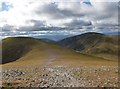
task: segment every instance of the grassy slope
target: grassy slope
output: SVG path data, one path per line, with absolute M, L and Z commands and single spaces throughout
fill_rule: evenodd
M 72 49 L 75 50 L 79 51 L 86 54 L 97 56 L 112 60 L 116 60 L 117 59 L 119 47 L 118 46 L 118 36 L 108 36 L 103 34 L 95 33 L 87 33 L 80 35 L 64 39 L 60 41 L 59 40 L 59 44 L 60 44 L 67 47 Z
M 3 40 L 3 62 L 7 64 L 2 65 L 8 67 L 17 66 L 24 67 L 22 66 L 43 65 L 57 65 L 55 64 L 64 65 L 72 65 L 76 66 L 87 65 L 85 66 L 92 65 L 117 65 L 117 62 L 111 61 L 106 60 L 101 58 L 89 56 L 78 53 L 75 52 L 66 48 L 59 46 L 54 43 L 47 42 L 45 41 L 32 38 L 16 37 L 12 37 L 14 38 L 8 38 Z M 14 62 L 11 62 L 12 61 Z M 8 62 L 10 63 L 7 63 Z

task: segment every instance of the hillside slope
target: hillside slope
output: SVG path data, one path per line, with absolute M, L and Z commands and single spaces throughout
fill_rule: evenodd
M 86 87 L 97 87 L 95 86 L 102 87 L 117 87 L 119 82 L 118 81 L 118 62 L 116 61 L 110 61 L 102 58 L 94 57 L 82 54 L 69 49 L 65 47 L 60 46 L 55 43 L 52 43 L 47 41 L 26 37 L 10 37 L 12 38 L 7 38 L 3 40 L 2 50 L 3 50 L 2 58 L 3 62 L 0 66 L 2 66 L 2 73 L 0 72 L 2 75 L 2 80 L 0 80 L 0 82 L 3 84 L 1 85 L 7 89 L 11 88 L 26 87 L 31 87 L 29 88 L 36 87 Z
M 3 58 L 2 62 L 3 64 L 6 63 L 14 61 L 20 58 L 25 55 L 30 51 L 32 50 L 34 44 L 35 46 L 39 41 L 35 39 L 31 38 L 19 37 L 8 37 L 10 38 L 3 39 L 2 42 L 2 60 Z
M 102 34 L 93 32 L 89 32 L 89 33 L 82 34 L 77 36 L 67 38 L 60 41 L 58 43 L 63 46 L 67 47 L 80 52 L 86 54 L 95 56 L 100 57 L 102 57 L 108 59 L 114 60 L 114 59 L 116 60 L 118 56 L 119 47 L 118 46 L 118 36 L 109 36 Z
M 111 65 L 112 64 L 111 61 L 110 61 L 100 58 L 84 55 L 76 52 L 64 47 L 62 47 L 54 43 L 52 43 L 45 41 L 33 38 L 23 37 L 11 37 L 3 40 L 2 45 L 2 56 L 3 56 L 2 60 L 2 64 L 12 65 L 21 65 L 19 66 L 28 65 L 41 65 L 56 64 L 67 65 L 65 64 L 72 65 L 90 65 L 99 65 L 104 64 L 106 65 L 106 63 Z M 98 61 L 98 64 L 97 63 Z

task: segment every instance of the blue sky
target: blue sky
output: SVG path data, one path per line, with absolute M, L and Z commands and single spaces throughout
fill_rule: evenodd
M 84 4 L 85 3 L 91 6 L 91 4 L 90 0 L 84 0 Z
M 10 3 L 2 2 L 1 6 L 2 6 L 1 10 L 2 8 L 2 11 L 7 11 L 11 9 L 12 7 L 12 5 L 8 4 Z

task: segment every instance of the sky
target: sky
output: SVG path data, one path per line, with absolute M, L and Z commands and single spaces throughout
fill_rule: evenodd
M 120 0 L 67 0 L 19 0 L 0 0 L 0 30 L 1 38 L 12 36 L 34 36 L 38 37 L 49 38 L 51 37 L 51 39 L 55 40 L 62 37 L 63 38 L 69 36 L 78 35 L 82 33 L 89 32 L 93 32 L 110 33 L 114 32 L 113 33 L 118 31 L 118 1 Z

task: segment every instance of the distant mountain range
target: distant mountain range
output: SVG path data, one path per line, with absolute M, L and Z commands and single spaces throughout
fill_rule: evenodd
M 67 38 L 64 39 L 59 41 L 58 43 L 61 45 L 74 50 L 78 52 L 83 53 L 89 55 L 91 55 L 104 58 L 109 59 L 118 59 L 118 54 L 120 50 L 119 49 L 118 40 L 119 36 L 110 36 L 99 33 L 92 32 L 88 32 L 90 33 L 87 33 L 71 37 Z
M 103 34 L 115 36 L 119 36 L 120 34 L 119 30 L 118 32 L 106 32 Z

